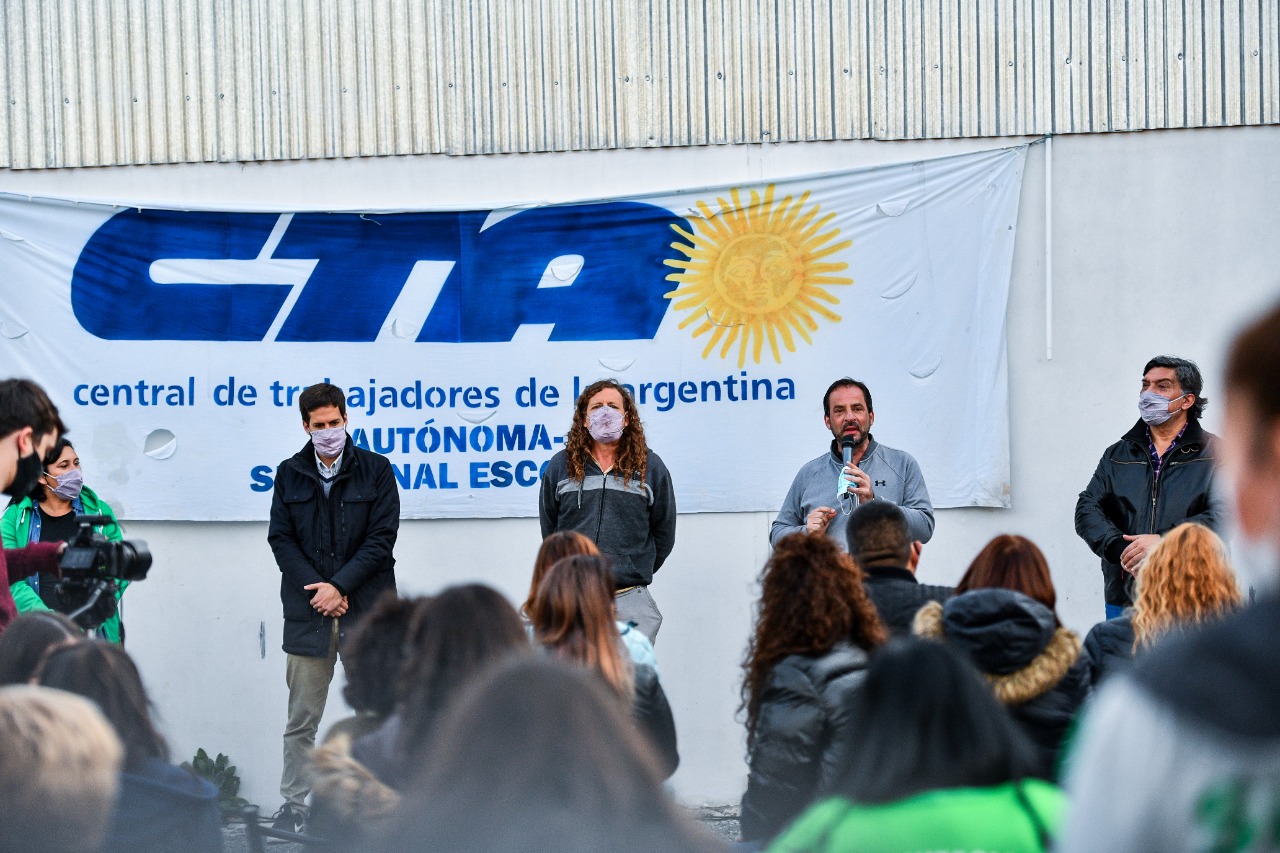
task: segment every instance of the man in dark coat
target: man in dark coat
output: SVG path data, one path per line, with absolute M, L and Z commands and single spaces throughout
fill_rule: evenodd
M 288 721 L 284 736 L 284 768 L 280 790 L 286 801 L 276 816 L 276 828 L 298 830 L 306 818 L 305 800 L 310 789 L 308 760 L 323 713 L 341 642 L 350 624 L 368 611 L 381 592 L 395 589 L 393 549 L 397 535 L 400 511 L 399 493 L 387 458 L 355 446 L 347 432 L 345 394 L 333 384 L 321 383 L 305 388 L 298 399 L 308 443 L 294 456 L 281 462 L 276 474 L 268 539 L 280 571 L 289 694 Z
M 1080 493 L 1075 512 L 1075 531 L 1101 559 L 1107 619 L 1118 617 L 1132 602 L 1133 580 L 1143 559 L 1166 532 L 1186 521 L 1204 524 L 1219 533 L 1225 507 L 1213 489 L 1215 437 L 1201 429 L 1200 417 L 1207 402 L 1202 395 L 1202 379 L 1198 367 L 1191 361 L 1166 355 L 1151 359 L 1144 368 L 1138 404 L 1140 419 L 1119 441 L 1105 451 L 1087 488 Z
M 893 636 L 909 636 L 911 631 L 912 620 L 919 609 L 929 601 L 945 602 L 954 592 L 950 587 L 920 584 L 915 576 L 922 544 L 910 541 L 907 517 L 898 506 L 888 501 L 876 499 L 862 504 L 851 513 L 846 524 L 848 551 L 866 576 L 864 586 L 882 620 Z
M 1222 459 L 1237 528 L 1236 567 L 1258 590 L 1258 602 L 1229 617 L 1178 637 L 1163 639 L 1123 674 L 1107 682 L 1094 700 L 1073 747 L 1068 784 L 1071 802 L 1056 849 L 1068 853 L 1103 850 L 1170 853 L 1186 851 L 1276 849 L 1280 820 L 1280 625 L 1280 395 L 1280 303 L 1244 329 L 1230 347 L 1224 372 L 1226 393 Z

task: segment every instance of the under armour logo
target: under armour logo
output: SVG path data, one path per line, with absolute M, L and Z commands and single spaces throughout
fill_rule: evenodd
M 874 486 L 879 487 L 883 487 L 888 485 L 886 480 L 874 480 Z

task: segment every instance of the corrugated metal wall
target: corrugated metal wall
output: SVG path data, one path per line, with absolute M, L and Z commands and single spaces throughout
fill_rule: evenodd
M 1280 120 L 1280 0 L 560 0 L 0 0 L 4 60 L 0 64 L 0 165 L 21 168 L 212 161 L 250 161 L 424 153 L 462 154 L 869 138 L 896 139 L 1062 133 L 1276 123 Z

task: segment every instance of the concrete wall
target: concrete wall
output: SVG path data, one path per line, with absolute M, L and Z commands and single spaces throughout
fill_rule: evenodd
M 1008 315 L 1013 507 L 1008 510 L 942 510 L 920 572 L 927 582 L 954 582 L 982 544 L 999 532 L 1020 532 L 1038 541 L 1051 562 L 1064 621 L 1082 633 L 1103 613 L 1098 563 L 1073 532 L 1072 509 L 1101 452 L 1135 421 L 1140 367 L 1152 354 L 1170 352 L 1196 359 L 1207 372 L 1208 428 L 1219 425 L 1219 373 L 1225 343 L 1236 324 L 1280 293 L 1280 240 L 1275 240 L 1276 199 L 1280 199 L 1280 127 L 1063 137 L 1053 141 L 1053 358 L 1046 358 L 1044 145 L 1033 146 L 1026 171 Z M 459 158 L 434 157 L 0 173 L 0 191 L 192 205 L 361 207 L 482 206 L 529 200 L 555 201 L 796 175 L 948 154 L 1006 143 L 971 141 L 889 143 L 861 142 Z M 277 573 L 265 542 L 266 524 L 136 523 L 128 534 L 149 540 L 157 558 L 152 576 L 127 594 L 128 645 L 139 661 L 178 756 L 189 756 L 198 747 L 229 753 L 244 776 L 244 795 L 268 808 L 276 807 L 285 698 Z M 681 516 L 675 551 L 652 588 L 667 617 L 657 651 L 679 728 L 683 763 L 674 781 L 679 795 L 693 803 L 735 803 L 743 787 L 742 728 L 735 716 L 742 650 L 749 630 L 756 575 L 766 556 L 769 513 Z M 425 593 L 462 580 L 483 579 L 519 601 L 539 538 L 534 519 L 493 521 L 417 521 L 404 523 L 396 553 L 404 591 Z M 826 438 L 816 415 L 811 430 L 796 441 L 760 449 L 793 456 L 797 465 L 816 454 Z M 751 459 L 732 459 L 725 470 L 750 489 Z M 857 375 L 864 354 L 831 371 Z M 335 685 L 327 721 L 345 711 Z M 913 413 L 881 411 L 882 423 Z

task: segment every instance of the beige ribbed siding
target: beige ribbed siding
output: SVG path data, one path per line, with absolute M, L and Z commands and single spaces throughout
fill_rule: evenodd
M 255 161 L 425 153 L 467 154 L 846 139 L 914 139 L 1268 124 L 1280 121 L 1280 0 L 613 0 L 0 0 L 3 60 L 0 64 L 0 166 L 24 168 L 215 161 Z

